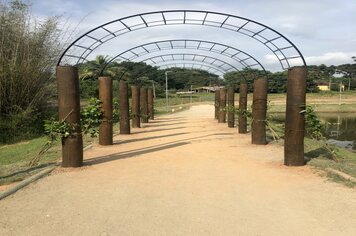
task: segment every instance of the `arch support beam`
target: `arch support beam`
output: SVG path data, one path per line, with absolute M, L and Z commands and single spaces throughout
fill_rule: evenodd
M 267 101 L 267 78 L 263 77 L 254 80 L 253 102 L 252 109 L 252 144 L 263 145 L 267 144 L 266 137 L 266 123 Z
M 108 77 L 99 77 L 99 98 L 102 103 L 101 104 L 103 115 L 102 121 L 99 127 L 99 144 L 102 145 L 112 145 L 113 143 L 113 135 L 112 114 L 113 109 L 112 100 L 113 97 L 112 92 L 112 78 Z
M 284 154 L 284 164 L 288 166 L 300 166 L 305 164 L 304 155 L 304 132 L 305 126 L 304 115 L 300 112 L 305 108 L 306 100 L 306 85 L 307 71 L 305 67 L 295 67 L 288 70 L 287 89 L 286 119 L 285 124 L 285 131 Z
M 82 166 L 83 162 L 83 144 L 81 128 L 80 117 L 80 111 L 79 82 L 78 71 L 76 67 L 72 66 L 57 66 L 56 70 L 56 74 L 58 91 L 58 98 L 59 120 L 67 122 L 74 128 L 74 133 L 66 138 L 62 139 L 62 167 L 78 167 Z

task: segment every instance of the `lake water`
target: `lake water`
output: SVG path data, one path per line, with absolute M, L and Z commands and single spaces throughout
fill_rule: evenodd
M 356 150 L 356 114 L 344 113 L 334 114 L 336 113 L 319 113 L 318 115 L 323 123 L 324 127 L 323 131 L 326 138 L 328 139 L 329 143 L 334 144 L 341 147 L 352 150 Z M 272 119 L 278 122 L 284 122 L 284 114 L 271 114 Z

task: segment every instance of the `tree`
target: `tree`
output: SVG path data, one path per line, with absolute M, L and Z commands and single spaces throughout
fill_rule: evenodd
M 1 129 L 0 142 L 7 142 L 11 141 L 12 137 L 24 137 L 19 132 L 37 133 L 34 127 L 41 127 L 43 123 L 38 123 L 36 119 L 40 117 L 39 111 L 46 103 L 53 92 L 53 69 L 63 48 L 60 42 L 61 32 L 58 26 L 59 17 L 51 17 L 41 22 L 30 13 L 29 6 L 25 2 L 18 0 L 0 2 L 0 5 L 0 68 L 0 123 Z
M 100 76 L 110 76 L 113 78 L 117 77 L 124 69 L 125 68 L 120 67 L 117 62 L 113 62 L 109 63 L 110 59 L 110 57 L 109 56 L 97 55 L 95 59 L 79 65 L 79 76 L 81 80 L 92 79 L 96 79 Z

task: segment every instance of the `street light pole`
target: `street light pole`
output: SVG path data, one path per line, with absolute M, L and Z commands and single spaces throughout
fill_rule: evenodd
M 170 72 L 173 72 L 171 71 L 165 71 L 165 76 L 166 82 L 165 80 L 166 84 L 165 82 L 166 90 L 166 112 L 168 112 L 168 75 L 166 75 Z

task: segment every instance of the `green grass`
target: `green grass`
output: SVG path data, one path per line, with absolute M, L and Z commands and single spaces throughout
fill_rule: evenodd
M 322 170 L 326 171 L 327 168 L 331 168 L 345 173 L 355 178 L 356 178 L 356 153 L 334 146 L 333 147 L 337 157 L 337 161 L 332 160 L 332 156 L 330 152 L 323 148 L 324 144 L 323 141 L 314 140 L 309 138 L 305 138 L 305 156 L 311 160 L 307 164 Z M 328 173 L 328 177 L 332 179 L 350 186 L 356 187 L 356 184 L 352 184 L 352 182 L 343 179 L 339 177 L 335 178 L 336 175 L 332 173 Z
M 45 137 L 39 137 L 31 140 L 10 145 L 4 145 L 0 146 L 0 185 L 8 184 L 9 183 L 19 181 L 25 178 L 38 172 L 45 167 L 56 163 L 60 154 L 60 149 L 59 142 L 51 149 L 47 152 L 45 156 L 41 159 L 39 164 L 35 167 L 30 167 L 29 164 L 30 160 L 37 156 L 37 155 L 48 139 Z

